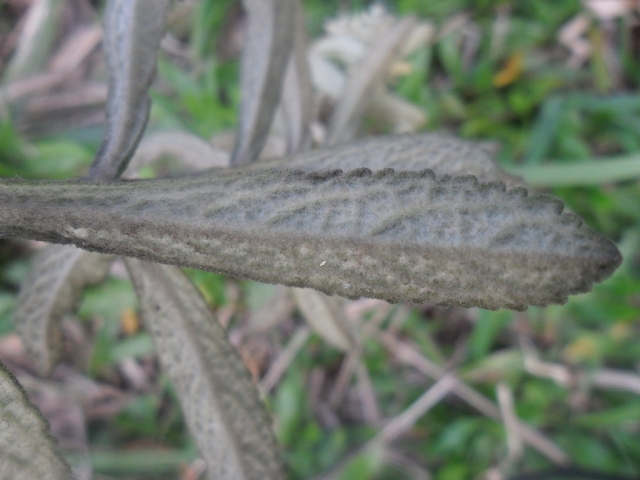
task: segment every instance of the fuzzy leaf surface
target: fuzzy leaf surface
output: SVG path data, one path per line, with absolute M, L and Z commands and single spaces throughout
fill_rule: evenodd
M 551 196 L 536 194 L 528 196 L 524 187 L 506 191 L 502 183 L 479 184 L 474 176 L 436 178 L 431 171 L 408 172 L 356 170 L 344 174 L 340 171 L 307 173 L 295 171 L 231 172 L 193 178 L 126 182 L 110 184 L 8 180 L 0 181 L 0 230 L 6 236 L 26 237 L 56 243 L 73 243 L 85 249 L 219 272 L 264 282 L 311 288 L 348 298 L 373 297 L 394 303 L 405 301 L 435 304 L 517 309 L 566 302 L 567 295 L 586 291 L 611 274 L 622 260 L 617 248 L 606 238 L 583 224 L 578 216 L 563 212 L 563 202 Z
M 48 374 L 60 357 L 62 346 L 62 338 L 58 323 L 66 314 L 74 313 L 78 306 L 84 287 L 102 282 L 108 273 L 109 266 L 114 257 L 82 250 L 73 246 L 61 245 L 48 245 L 35 257 L 30 271 L 21 289 L 17 302 L 17 307 L 14 322 L 24 345 L 34 360 L 38 369 L 41 374 Z
M 127 265 L 139 299 L 144 321 L 152 336 L 164 370 L 172 381 L 179 396 L 187 424 L 208 467 L 208 478 L 218 480 L 267 480 L 284 478 L 281 469 L 277 444 L 270 428 L 270 422 L 247 370 L 228 340 L 225 331 L 213 316 L 206 303 L 196 288 L 178 268 L 126 258 Z
M 231 162 L 235 165 L 243 165 L 256 160 L 266 140 L 272 120 L 280 99 L 282 81 L 286 72 L 293 39 L 295 7 L 293 0 L 242 0 L 249 21 L 241 64 L 241 103 L 240 107 L 237 139 Z
M 57 453 L 55 440 L 49 435 L 49 425 L 29 399 L 23 388 L 0 362 L 0 478 L 10 480 L 31 480 L 35 479 L 50 480 L 69 480 L 71 472 L 67 464 Z
M 473 175 L 482 183 L 502 181 L 508 188 L 525 185 L 519 177 L 507 173 L 500 169 L 493 158 L 493 154 L 484 144 L 460 139 L 448 134 L 434 133 L 381 136 L 351 142 L 331 147 L 314 150 L 286 158 L 263 161 L 243 168 L 247 170 L 288 169 L 308 171 L 323 171 L 340 169 L 345 171 L 360 168 L 367 168 L 374 171 L 392 167 L 395 171 L 409 171 L 432 170 L 436 176 L 451 175 Z
M 151 101 L 147 93 L 156 72 L 157 53 L 166 28 L 165 23 L 170 0 L 109 0 L 105 11 L 104 47 L 108 68 L 110 73 L 106 128 L 103 142 L 89 171 L 88 177 L 97 180 L 116 178 L 126 167 L 143 133 L 147 123 Z

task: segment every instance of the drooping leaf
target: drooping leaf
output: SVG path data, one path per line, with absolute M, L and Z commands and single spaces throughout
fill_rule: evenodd
M 306 174 L 298 171 L 233 172 L 185 179 L 138 181 L 106 185 L 10 180 L 0 181 L 0 230 L 4 235 L 75 244 L 91 250 L 204 269 L 265 282 L 312 288 L 349 298 L 372 297 L 394 302 L 408 301 L 433 304 L 522 309 L 528 306 L 565 302 L 568 294 L 583 292 L 612 273 L 622 260 L 614 244 L 582 223 L 578 216 L 563 212 L 563 202 L 548 195 L 529 195 L 523 187 L 506 191 L 502 183 L 479 184 L 474 176 L 435 178 L 431 171 L 397 173 L 389 168 L 375 173 L 361 168 L 345 174 L 339 171 Z
M 74 313 L 78 306 L 84 286 L 99 284 L 106 276 L 113 257 L 86 251 L 68 245 L 49 245 L 34 258 L 31 269 L 24 282 L 17 301 L 17 308 L 14 320 L 17 330 L 27 350 L 33 358 L 40 373 L 47 374 L 53 367 L 60 357 L 62 345 L 62 337 L 59 327 L 59 322 L 66 314 Z
M 291 0 L 244 0 L 243 4 L 248 15 L 248 25 L 241 65 L 241 101 L 237 139 L 231 162 L 234 165 L 243 165 L 256 160 L 266 140 L 274 113 L 280 99 L 282 81 L 284 77 L 290 55 L 294 28 L 295 3 Z
M 334 297 L 329 297 L 317 291 L 310 289 L 293 288 L 292 291 L 297 304 L 306 321 L 314 330 L 318 334 L 327 342 L 343 351 L 347 351 L 354 346 L 352 335 L 348 328 L 346 321 L 340 307 L 338 299 Z
M 306 149 L 310 141 L 310 133 L 309 129 L 314 116 L 313 89 L 307 55 L 307 42 L 305 20 L 302 6 L 299 0 L 293 0 L 295 8 L 295 28 L 291 55 L 285 76 L 282 94 L 282 110 L 286 125 L 287 153 L 293 154 Z
M 501 181 L 509 188 L 524 185 L 521 179 L 505 172 L 497 166 L 491 151 L 482 144 L 457 138 L 451 135 L 438 133 L 425 133 L 423 134 L 374 137 L 326 148 L 319 149 L 286 158 L 263 161 L 243 168 L 247 170 L 286 169 L 294 169 L 309 171 L 342 169 L 346 171 L 358 168 L 367 168 L 374 171 L 386 168 L 392 168 L 397 171 L 416 171 L 428 169 L 433 171 L 436 176 L 451 175 L 475 175 L 478 181 L 484 183 Z
M 192 283 L 175 267 L 125 259 L 140 301 L 143 319 L 152 336 L 164 370 L 172 381 L 178 393 L 188 426 L 208 467 L 208 478 L 218 480 L 263 480 L 284 478 L 281 469 L 277 444 L 270 428 L 270 423 L 247 370 L 227 339 L 225 331 L 213 316 L 204 300 Z
M 50 436 L 48 424 L 37 409 L 30 401 L 26 393 L 14 377 L 0 364 L 0 478 L 9 480 L 31 480 L 35 479 L 50 480 L 69 480 L 71 473 L 69 467 L 56 451 L 55 440 Z
M 408 17 L 399 21 L 387 31 L 381 33 L 376 42 L 371 47 L 367 55 L 354 71 L 350 74 L 340 98 L 336 101 L 336 108 L 330 121 L 327 139 L 327 145 L 333 145 L 353 139 L 361 121 L 370 97 L 375 91 L 377 85 L 384 81 L 384 75 L 398 55 L 406 40 L 412 32 L 416 22 L 415 18 Z
M 88 173 L 88 177 L 95 180 L 111 180 L 117 177 L 126 167 L 146 127 L 151 101 L 147 92 L 155 75 L 157 53 L 166 28 L 166 15 L 171 0 L 108 0 L 105 15 L 104 49 L 110 76 L 109 93 L 107 104 L 107 123 L 103 142 Z

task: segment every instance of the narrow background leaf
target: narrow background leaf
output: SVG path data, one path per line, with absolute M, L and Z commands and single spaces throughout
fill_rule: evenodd
M 348 79 L 340 98 L 336 102 L 337 106 L 330 121 L 327 140 L 327 145 L 334 145 L 349 140 L 355 136 L 355 132 L 359 125 L 369 100 L 369 96 L 373 94 L 378 83 L 384 81 L 384 74 L 399 53 L 405 41 L 411 33 L 416 21 L 413 17 L 408 17 L 399 21 L 386 32 L 380 32 L 378 39 L 372 46 L 369 53 Z
M 291 0 L 244 0 L 243 4 L 248 16 L 248 25 L 241 65 L 241 101 L 237 139 L 231 162 L 234 165 L 243 165 L 256 160 L 266 140 L 273 116 L 280 99 L 282 80 L 287 69 L 294 32 L 295 3 Z
M 60 358 L 62 346 L 62 335 L 58 324 L 66 314 L 74 313 L 78 307 L 84 287 L 102 282 L 107 276 L 113 257 L 86 251 L 73 246 L 61 245 L 48 245 L 34 258 L 30 272 L 24 282 L 17 301 L 17 308 L 14 320 L 17 330 L 27 350 L 34 360 L 40 373 L 46 375 Z
M 4 82 L 14 82 L 37 74 L 45 64 L 50 51 L 54 44 L 56 35 L 61 23 L 64 3 L 57 0 L 37 0 L 31 3 L 21 35 L 18 42 L 18 47 L 5 71 Z
M 284 80 L 282 95 L 282 110 L 286 125 L 287 151 L 290 155 L 306 149 L 309 145 L 311 140 L 309 129 L 314 115 L 314 97 L 313 86 L 307 56 L 308 42 L 303 8 L 299 0 L 292 0 L 295 7 L 295 26 L 292 51 Z
M 120 175 L 133 154 L 147 123 L 151 100 L 148 95 L 148 90 L 155 75 L 158 49 L 165 32 L 165 23 L 170 0 L 110 0 L 107 4 L 105 19 L 104 47 L 110 77 L 109 94 L 107 102 L 107 121 L 104 139 L 89 172 L 87 177 L 97 180 L 110 180 Z
M 294 288 L 292 291 L 298 307 L 309 325 L 326 341 L 340 350 L 347 351 L 354 346 L 354 343 L 351 332 L 348 331 L 347 322 L 342 312 L 338 297 L 330 297 L 311 289 L 306 289 Z
M 127 259 L 127 265 L 139 298 L 144 321 L 152 336 L 164 370 L 172 381 L 178 393 L 188 426 L 208 467 L 208 478 L 218 480 L 265 480 L 282 478 L 278 447 L 270 427 L 270 422 L 247 370 L 227 339 L 226 333 L 213 316 L 206 303 L 192 283 L 175 267 Z
M 26 392 L 0 362 L 0 427 L 0 478 L 10 480 L 31 480 L 35 479 L 50 480 L 69 480 L 71 472 L 68 466 L 56 451 L 56 445 L 54 439 L 50 436 L 48 423 L 30 401 Z

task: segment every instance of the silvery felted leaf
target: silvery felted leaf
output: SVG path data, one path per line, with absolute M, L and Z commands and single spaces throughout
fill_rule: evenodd
M 0 362 L 0 478 L 4 480 L 69 480 L 71 473 L 69 467 L 56 451 L 56 443 L 49 433 L 49 426 L 38 410 L 30 401 L 26 392 Z
M 14 322 L 24 345 L 33 358 L 40 373 L 47 374 L 53 367 L 60 357 L 62 345 L 62 338 L 58 323 L 67 314 L 76 312 L 84 286 L 97 284 L 104 280 L 108 272 L 113 257 L 82 250 L 73 246 L 61 245 L 48 245 L 34 258 L 31 269 L 22 286 L 18 299 Z
M 356 132 L 366 108 L 369 96 L 374 93 L 377 84 L 384 81 L 384 76 L 390 65 L 397 57 L 404 43 L 412 31 L 416 21 L 413 17 L 408 17 L 396 23 L 386 31 L 379 33 L 378 40 L 373 43 L 365 58 L 349 76 L 341 96 L 336 100 L 336 107 L 330 121 L 327 141 L 327 145 L 334 145 L 352 139 Z
M 294 28 L 295 3 L 291 0 L 242 0 L 248 17 L 248 25 L 241 65 L 241 100 L 237 139 L 231 162 L 235 166 L 256 161 L 268 134 L 272 119 L 280 99 L 282 81 L 284 77 L 290 55 Z
M 204 300 L 193 284 L 175 267 L 125 259 L 139 298 L 143 319 L 152 336 L 164 370 L 172 381 L 178 393 L 187 424 L 208 467 L 208 478 L 218 480 L 264 480 L 284 478 L 281 469 L 277 444 L 270 428 L 270 423 L 249 374 L 241 360 L 228 341 L 224 330 L 213 316 Z
M 110 180 L 120 175 L 133 154 L 146 126 L 151 102 L 147 92 L 155 75 L 157 52 L 165 32 L 165 23 L 170 0 L 108 0 L 105 16 L 104 48 L 110 77 L 106 128 L 103 142 L 89 171 L 88 177 L 97 180 Z
M 340 350 L 347 351 L 355 345 L 351 333 L 348 329 L 346 320 L 341 310 L 338 298 L 326 296 L 320 292 L 310 289 L 293 288 L 292 291 L 299 309 L 307 322 L 314 330 L 318 334 L 326 341 Z
M 326 148 L 310 151 L 287 158 L 263 161 L 243 168 L 247 170 L 292 169 L 307 171 L 342 169 L 346 171 L 358 168 L 367 168 L 374 171 L 392 167 L 396 171 L 415 171 L 428 169 L 433 171 L 436 176 L 451 175 L 475 175 L 480 183 L 500 181 L 510 188 L 524 185 L 521 179 L 505 172 L 498 167 L 494 159 L 494 153 L 483 144 L 460 139 L 448 134 L 436 133 L 374 137 Z
M 232 172 L 195 178 L 102 184 L 4 180 L 0 182 L 0 231 L 7 235 L 64 243 L 73 243 L 91 250 L 204 269 L 265 282 L 312 288 L 349 298 L 372 297 L 394 302 L 408 301 L 433 304 L 522 309 L 526 306 L 565 302 L 568 294 L 588 291 L 593 283 L 608 277 L 620 263 L 621 257 L 613 243 L 583 224 L 577 215 L 563 212 L 563 202 L 548 195 L 528 195 L 524 187 L 506 191 L 502 183 L 479 184 L 474 176 L 435 178 L 431 171 L 397 173 L 390 169 L 374 173 L 362 168 L 344 174 L 340 171 L 307 173 L 297 171 Z

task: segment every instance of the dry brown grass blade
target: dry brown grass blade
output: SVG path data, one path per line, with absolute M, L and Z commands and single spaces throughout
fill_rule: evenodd
M 232 165 L 243 165 L 257 160 L 268 135 L 272 120 L 280 99 L 282 80 L 284 78 L 291 50 L 294 28 L 295 5 L 293 0 L 244 0 L 243 3 L 248 16 L 248 26 L 241 66 L 241 103 L 240 107 L 237 139 L 231 161 Z
M 523 450 L 522 440 L 518 424 L 519 420 L 515 411 L 513 392 L 506 383 L 502 382 L 497 385 L 496 392 L 503 424 L 504 424 L 507 436 L 507 445 L 509 456 L 509 461 L 512 462 L 518 461 L 522 456 Z
M 335 145 L 353 138 L 360 124 L 370 96 L 375 90 L 378 83 L 384 81 L 384 76 L 390 65 L 396 58 L 415 25 L 416 21 L 413 17 L 408 17 L 395 24 L 388 32 L 380 33 L 379 39 L 372 45 L 367 56 L 363 60 L 361 64 L 350 74 L 341 96 L 337 101 L 328 129 L 327 145 Z
M 452 391 L 456 384 L 456 379 L 452 374 L 446 374 L 427 390 L 413 403 L 401 413 L 390 420 L 380 431 L 376 436 L 359 448 L 356 452 L 349 455 L 328 473 L 316 478 L 315 480 L 338 480 L 343 478 L 343 472 L 346 466 L 357 456 L 369 451 L 379 452 L 386 457 L 385 453 L 387 449 L 387 445 L 400 437 L 413 427 L 416 421 L 424 415 L 441 401 L 448 394 Z
M 524 355 L 524 365 L 526 370 L 531 374 L 540 377 L 552 379 L 556 383 L 566 388 L 572 388 L 582 384 L 590 385 L 597 388 L 627 391 L 635 394 L 640 395 L 640 375 L 630 372 L 606 368 L 600 368 L 592 372 L 576 371 L 562 364 L 541 361 L 538 357 L 537 353 L 531 343 L 522 338 L 521 344 Z
M 0 431 L 0 478 L 10 480 L 31 480 L 35 479 L 50 480 L 69 480 L 71 472 L 67 464 L 57 452 L 55 442 L 49 433 L 49 426 L 38 410 L 33 406 L 24 390 L 13 376 L 0 364 Z
M 305 325 L 298 328 L 291 337 L 288 343 L 273 363 L 270 368 L 261 381 L 259 388 L 262 394 L 265 395 L 275 386 L 291 364 L 297 354 L 307 342 L 311 334 L 311 330 Z
M 378 340 L 401 361 L 414 367 L 430 378 L 437 380 L 448 374 L 445 370 L 422 355 L 418 350 L 387 333 L 382 332 L 377 335 Z M 552 441 L 530 426 L 518 420 L 517 427 L 523 441 L 557 465 L 564 466 L 570 464 L 570 457 Z M 484 415 L 497 421 L 501 421 L 501 414 L 499 408 L 492 402 L 456 377 L 452 377 L 456 382 L 450 391 Z
M 164 370 L 172 381 L 178 393 L 187 424 L 208 467 L 207 478 L 218 480 L 263 480 L 283 478 L 279 457 L 279 449 L 270 428 L 270 422 L 244 364 L 227 339 L 226 332 L 217 322 L 197 289 L 180 270 L 174 267 L 127 259 L 126 262 L 138 296 L 145 324 L 152 336 Z

